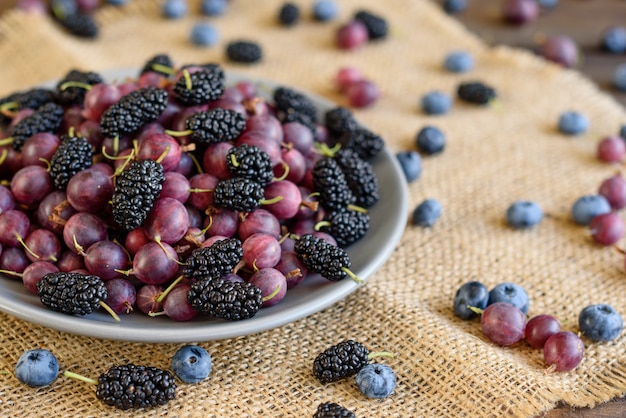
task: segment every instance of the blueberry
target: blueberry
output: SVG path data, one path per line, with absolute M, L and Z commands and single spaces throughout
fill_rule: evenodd
M 177 350 L 172 358 L 171 365 L 172 370 L 180 380 L 186 383 L 197 383 L 207 378 L 211 371 L 212 367 L 212 362 L 209 353 L 203 348 L 196 345 L 185 345 Z
M 605 304 L 596 304 L 585 307 L 579 314 L 579 328 L 583 335 L 594 341 L 611 341 L 618 337 L 623 328 L 623 321 L 621 316 L 611 305 Z
M 509 282 L 504 282 L 495 286 L 489 293 L 488 305 L 498 302 L 504 302 L 512 304 L 521 310 L 522 312 L 527 313 L 529 308 L 529 298 L 527 293 L 520 285 Z
M 571 211 L 572 218 L 577 224 L 587 226 L 594 217 L 611 211 L 611 207 L 607 199 L 601 195 L 584 195 L 576 200 L 572 206 Z
M 516 229 L 525 229 L 530 228 L 540 223 L 543 217 L 543 211 L 537 203 L 531 201 L 521 200 L 513 203 L 507 208 L 506 215 L 506 222 L 512 227 Z
M 107 0 L 107 4 L 117 6 L 121 6 L 125 5 L 130 1 L 128 0 Z
M 34 349 L 24 352 L 19 358 L 15 368 L 15 374 L 19 381 L 27 385 L 34 387 L 39 387 L 49 385 L 57 378 L 59 371 L 59 365 L 56 357 L 50 351 L 43 349 Z
M 386 398 L 392 394 L 396 385 L 396 376 L 391 367 L 385 364 L 373 363 L 365 366 L 356 374 L 356 383 L 360 391 L 368 398 Z
M 443 0 L 442 6 L 445 12 L 449 14 L 453 14 L 458 13 L 464 11 L 467 7 L 467 0 Z
M 450 72 L 461 73 L 467 72 L 474 68 L 474 61 L 473 57 L 470 53 L 463 51 L 453 51 L 446 56 L 444 60 L 444 68 Z
M 76 14 L 78 11 L 78 5 L 76 0 L 50 0 L 50 7 L 53 11 L 56 16 L 66 16 Z
M 416 137 L 416 144 L 419 150 L 428 155 L 432 155 L 440 153 L 444 150 L 446 141 L 444 133 L 438 128 L 431 126 L 426 126 L 419 131 Z
M 396 154 L 396 157 L 405 175 L 407 182 L 412 182 L 416 180 L 421 176 L 422 168 L 422 163 L 420 154 L 416 151 L 401 151 Z
M 601 45 L 603 49 L 611 53 L 620 54 L 626 52 L 626 28 L 619 26 L 609 27 L 603 34 L 602 37 L 602 41 Z
M 558 128 L 560 132 L 569 135 L 579 135 L 587 131 L 589 127 L 589 122 L 586 116 L 578 112 L 574 111 L 568 111 L 563 113 L 559 116 L 558 123 Z
M 438 91 L 432 91 L 425 94 L 421 99 L 421 105 L 422 109 L 426 114 L 433 115 L 440 115 L 445 114 L 449 112 L 452 106 L 452 100 L 451 96 L 445 93 Z
M 169 19 L 178 19 L 183 17 L 187 14 L 188 10 L 187 0 L 166 0 L 162 6 L 162 12 L 163 16 Z
M 487 307 L 489 299 L 489 292 L 487 287 L 479 281 L 471 281 L 463 284 L 456 292 L 453 305 L 455 315 L 461 319 L 468 320 L 478 316 L 477 313 L 468 308 L 468 306 L 484 309 Z
M 336 18 L 338 14 L 339 10 L 336 2 L 332 0 L 316 0 L 313 4 L 313 18 L 318 21 L 330 21 Z
M 412 214 L 412 223 L 419 226 L 426 227 L 430 227 L 434 225 L 441 216 L 442 212 L 442 207 L 439 201 L 432 199 L 426 199 L 418 205 L 415 208 Z
M 621 127 L 619 132 L 619 136 L 625 140 L 626 140 L 626 124 Z
M 208 23 L 197 23 L 191 28 L 190 38 L 191 42 L 196 45 L 201 46 L 212 46 L 216 44 L 219 40 L 219 33 L 216 28 L 212 25 Z
M 626 92 L 626 64 L 619 64 L 615 69 L 613 75 L 613 86 L 618 90 Z
M 553 8 L 557 6 L 558 2 L 558 0 L 537 0 L 538 3 L 540 7 L 547 8 Z
M 224 15 L 226 11 L 228 6 L 228 0 L 202 0 L 201 7 L 201 12 L 206 15 L 211 16 L 219 16 Z

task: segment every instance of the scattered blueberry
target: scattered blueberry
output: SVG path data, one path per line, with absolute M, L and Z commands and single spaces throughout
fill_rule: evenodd
M 445 93 L 438 91 L 431 91 L 422 96 L 421 101 L 421 105 L 422 109 L 426 114 L 433 115 L 440 115 L 445 114 L 449 112 L 452 106 L 452 100 L 451 96 Z
M 209 23 L 197 23 L 192 27 L 190 37 L 191 42 L 196 45 L 203 46 L 212 46 L 216 44 L 219 40 L 219 33 L 215 27 Z
M 419 150 L 428 155 L 432 155 L 440 153 L 444 150 L 446 141 L 444 133 L 438 128 L 431 126 L 426 126 L 419 131 L 416 137 L 416 144 Z
M 76 14 L 78 11 L 78 5 L 76 0 L 50 0 L 50 7 L 53 11 L 55 15 L 60 17 L 65 16 Z
M 24 352 L 19 358 L 15 368 L 15 374 L 19 381 L 27 385 L 34 387 L 39 387 L 49 385 L 57 378 L 59 371 L 59 365 L 56 357 L 50 351 L 43 349 L 34 349 Z
M 621 127 L 619 132 L 619 136 L 625 140 L 626 140 L 626 124 Z
M 462 12 L 463 11 L 467 8 L 467 0 L 443 0 L 442 6 L 444 11 L 449 14 L 453 14 Z
M 337 17 L 339 10 L 338 6 L 336 2 L 332 0 L 316 0 L 313 4 L 313 17 L 315 20 L 324 22 L 333 20 Z
M 421 176 L 422 168 L 422 163 L 420 154 L 416 151 L 401 151 L 396 154 L 396 157 L 405 175 L 407 182 L 412 182 L 416 180 Z
M 574 111 L 568 111 L 563 113 L 559 116 L 558 123 L 558 128 L 560 132 L 569 135 L 579 135 L 587 131 L 589 127 L 589 122 L 586 116 L 578 112 Z
M 463 284 L 456 292 L 453 305 L 455 315 L 461 319 L 468 320 L 477 317 L 479 314 L 468 308 L 468 306 L 484 309 L 487 307 L 489 299 L 489 290 L 485 285 L 477 281 L 471 281 Z
M 560 0 L 537 0 L 538 3 L 540 7 L 544 8 L 549 9 L 556 7 L 559 1 Z
M 611 206 L 607 199 L 601 195 L 584 195 L 576 200 L 572 206 L 571 211 L 572 218 L 577 224 L 587 226 L 594 217 L 611 211 Z
M 495 286 L 489 293 L 489 298 L 488 305 L 499 302 L 504 302 L 513 304 L 523 312 L 527 314 L 529 307 L 529 298 L 527 293 L 520 285 L 510 282 L 504 282 Z
M 185 345 L 177 350 L 172 358 L 171 365 L 172 370 L 180 380 L 186 383 L 197 383 L 207 378 L 212 369 L 212 363 L 210 355 L 204 348 L 196 345 Z
M 204 15 L 213 16 L 220 16 L 224 14 L 227 10 L 228 4 L 228 0 L 202 0 L 201 7 L 201 11 Z
M 543 217 L 543 211 L 537 203 L 530 201 L 526 201 L 516 201 L 509 206 L 506 212 L 506 220 L 509 225 L 516 229 L 523 229 L 530 228 L 540 223 Z
M 125 5 L 130 1 L 128 0 L 107 0 L 107 4 L 117 6 L 121 6 Z
M 470 53 L 463 51 L 455 51 L 450 53 L 445 57 L 444 62 L 444 68 L 451 72 L 458 73 L 462 73 L 470 71 L 474 66 L 474 61 L 473 57 Z
M 432 199 L 426 199 L 418 205 L 415 208 L 412 214 L 412 224 L 424 227 L 432 227 L 438 220 L 441 216 L 442 212 L 442 207 L 439 201 Z
M 626 52 L 626 28 L 619 26 L 614 26 L 609 28 L 603 33 L 601 45 L 604 50 L 616 54 L 620 54 Z
M 392 394 L 396 385 L 396 376 L 391 367 L 385 364 L 373 363 L 367 365 L 360 369 L 356 376 L 356 383 L 360 391 L 368 398 L 386 398 Z
M 163 16 L 169 19 L 178 19 L 184 17 L 188 12 L 188 6 L 186 0 L 166 0 L 162 6 L 162 12 Z
M 594 304 L 586 307 L 579 313 L 579 328 L 583 335 L 594 341 L 611 341 L 618 337 L 623 328 L 623 321 L 621 316 L 611 305 L 605 304 Z
M 626 92 L 626 64 L 619 64 L 615 69 L 613 75 L 613 86 L 618 90 Z

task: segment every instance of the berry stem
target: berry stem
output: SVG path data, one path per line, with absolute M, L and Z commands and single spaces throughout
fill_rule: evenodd
M 380 351 L 382 352 L 373 352 L 369 353 L 367 357 L 369 361 L 370 360 L 379 357 L 389 357 L 393 358 L 396 356 L 393 353 L 385 351 Z
M 333 226 L 331 225 L 333 224 L 329 221 L 325 220 L 318 222 L 314 225 L 314 230 L 317 231 L 326 226 L 327 227 Z
M 184 277 L 182 275 L 178 277 L 157 297 L 155 301 L 158 303 L 161 303 L 174 287 L 181 282 Z
M 19 277 L 23 277 L 23 275 L 24 274 L 13 271 L 6 270 L 0 269 L 0 273 L 5 274 L 13 275 Z
M 68 81 L 64 83 L 60 86 L 60 90 L 64 90 L 70 87 L 76 87 L 84 89 L 88 91 L 93 87 L 91 84 L 75 81 Z
M 9 145 L 13 143 L 14 139 L 13 137 L 10 137 L 0 140 L 0 146 L 2 146 Z
M 481 314 L 485 311 L 483 309 L 473 306 L 467 305 L 467 308 L 471 310 L 473 312 L 479 315 L 483 315 Z
M 182 72 L 182 76 L 184 77 L 185 82 L 185 86 L 187 90 L 192 90 L 193 85 L 189 71 L 186 69 L 185 68 Z
M 288 163 L 287 165 L 284 161 L 280 163 L 282 165 L 283 169 L 283 173 L 281 176 L 273 178 L 273 181 L 280 181 L 286 179 L 289 173 L 290 169 Z
M 281 287 L 279 284 L 270 294 L 262 298 L 262 301 L 265 302 L 272 299 L 274 297 L 280 292 L 281 288 Z
M 87 377 L 67 370 L 65 371 L 64 372 L 64 376 L 77 380 L 96 385 L 98 385 L 98 380 L 90 378 Z
M 108 305 L 105 302 L 101 301 L 99 302 L 100 306 L 104 309 L 113 317 L 116 322 L 120 322 L 121 321 L 119 317 L 115 311 Z
M 176 137 L 180 137 L 187 136 L 193 134 L 193 130 L 174 131 L 172 130 L 165 130 L 165 133 L 171 136 Z
M 283 196 L 275 196 L 274 198 L 270 199 L 264 199 L 260 200 L 260 203 L 264 205 L 268 205 L 279 202 L 279 201 L 283 199 Z
M 352 279 L 359 284 L 363 284 L 365 282 L 357 276 L 357 275 L 347 268 L 345 267 L 340 268 Z
M 171 75 L 175 74 L 175 69 L 171 67 L 162 64 L 154 63 L 151 66 L 152 70 L 159 72 L 165 73 Z

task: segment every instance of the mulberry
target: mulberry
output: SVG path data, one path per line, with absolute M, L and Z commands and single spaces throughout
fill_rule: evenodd
M 50 175 L 56 188 L 60 190 L 65 190 L 68 183 L 73 176 L 80 171 L 88 168 L 92 166 L 93 151 L 92 147 L 84 137 L 71 136 L 65 135 L 61 139 L 62 141 L 51 158 L 50 163 Z
M 484 105 L 489 103 L 496 98 L 496 91 L 491 87 L 481 82 L 466 82 L 459 85 L 457 89 L 457 94 L 460 99 L 469 103 Z
M 108 296 L 106 288 L 103 281 L 97 276 L 72 272 L 54 272 L 45 274 L 37 284 L 37 289 L 41 302 L 47 307 L 53 311 L 73 315 L 85 315 L 91 313 L 99 307 L 102 301 L 106 300 Z
M 87 91 L 84 85 L 94 85 L 105 82 L 99 73 L 93 72 L 86 72 L 75 69 L 68 72 L 57 84 L 55 90 L 58 103 L 64 106 L 82 105 Z
M 330 402 L 326 402 L 319 404 L 317 409 L 312 418 L 356 418 L 355 414 L 349 410 L 342 406 L 336 403 Z
M 243 248 L 240 240 L 236 238 L 230 238 L 214 242 L 211 246 L 198 248 L 193 251 L 186 261 L 182 274 L 187 278 L 194 280 L 202 280 L 216 278 L 220 278 L 226 274 L 232 272 L 238 264 L 243 258 Z
M 369 229 L 370 216 L 367 212 L 360 210 L 345 209 L 331 212 L 325 220 L 318 223 L 320 230 L 328 233 L 334 237 L 339 247 L 346 247 L 362 238 L 366 234 Z
M 237 177 L 243 177 L 257 182 L 263 186 L 267 185 L 274 178 L 273 170 L 273 166 L 269 155 L 261 149 L 255 146 L 244 144 L 230 148 L 227 155 L 227 166 L 231 174 Z
M 205 315 L 228 320 L 241 320 L 250 318 L 256 315 L 262 304 L 262 294 L 259 288 L 247 282 L 240 282 L 226 281 L 218 278 L 195 281 L 192 285 L 187 294 L 187 301 L 193 308 Z
M 123 171 L 117 176 L 114 191 L 112 198 L 112 213 L 115 223 L 126 231 L 132 230 L 140 226 L 147 217 L 162 189 L 162 184 L 165 179 L 163 166 L 159 163 L 149 159 L 131 162 L 128 168 Z
M 349 205 L 355 203 L 356 199 L 349 187 L 346 178 L 337 162 L 332 157 L 324 157 L 316 162 L 312 171 L 313 191 L 319 193 L 319 203 L 326 209 L 330 210 L 346 208 Z
M 212 67 L 202 67 L 199 71 L 189 72 L 183 69 L 181 76 L 175 83 L 173 87 L 173 93 L 178 102 L 186 106 L 191 106 L 204 104 L 217 99 L 223 94 L 225 86 L 225 78 L 223 70 L 217 65 Z
M 9 136 L 11 140 L 12 147 L 16 150 L 20 150 L 27 139 L 33 135 L 43 132 L 49 132 L 53 133 L 59 129 L 63 121 L 63 108 L 54 102 L 50 102 L 43 105 L 32 114 L 21 120 L 9 130 Z
M 313 374 L 323 383 L 327 383 L 343 379 L 354 375 L 370 362 L 369 356 L 369 352 L 366 347 L 362 344 L 353 340 L 347 340 L 341 342 L 326 349 L 315 358 L 313 366 Z
M 88 13 L 72 13 L 58 20 L 59 24 L 70 33 L 78 37 L 91 39 L 96 38 L 99 34 L 99 25 L 92 15 Z
M 384 140 L 382 137 L 366 128 L 360 127 L 355 130 L 344 132 L 344 134 L 339 137 L 338 142 L 341 146 L 342 149 L 352 149 L 364 160 L 371 160 L 381 152 L 385 145 Z
M 304 234 L 296 242 L 294 246 L 294 251 L 307 268 L 312 271 L 318 273 L 323 277 L 331 281 L 339 281 L 349 276 L 358 283 L 362 283 L 362 280 L 349 270 L 351 266 L 351 262 L 347 253 L 343 248 L 333 245 L 326 241 L 310 234 Z
M 372 165 L 367 161 L 363 160 L 353 149 L 342 149 L 338 152 L 333 157 L 338 163 L 345 176 L 348 186 L 356 198 L 356 205 L 363 208 L 371 208 L 380 198 L 378 180 Z
M 245 129 L 246 125 L 246 119 L 239 113 L 229 109 L 216 108 L 208 111 L 198 112 L 188 117 L 185 123 L 187 130 L 179 133 L 166 131 L 171 134 L 178 135 L 189 134 L 193 142 L 204 144 L 231 141 L 237 139 Z
M 388 25 L 386 20 L 382 17 L 365 10 L 360 10 L 355 13 L 354 18 L 364 24 L 367 30 L 369 39 L 372 40 L 385 39 L 388 35 Z
M 102 114 L 100 122 L 102 133 L 106 136 L 111 137 L 115 137 L 135 132 L 145 124 L 156 120 L 166 108 L 168 100 L 168 94 L 165 90 L 155 87 L 145 87 L 134 91 L 124 96 L 115 104 L 111 106 Z
M 226 50 L 227 58 L 231 61 L 241 63 L 254 63 L 260 61 L 263 55 L 261 46 L 255 42 L 247 41 L 233 41 L 227 45 Z
M 165 404 L 176 397 L 176 384 L 174 376 L 168 371 L 153 367 L 128 364 L 127 365 L 113 366 L 107 372 L 100 375 L 97 382 L 96 397 L 108 405 L 125 410 L 133 408 L 139 408 L 154 407 Z
M 214 189 L 214 202 L 215 206 L 249 213 L 260 206 L 264 197 L 264 191 L 262 186 L 255 181 L 245 178 L 236 178 L 236 177 L 219 181 Z
M 174 69 L 174 65 L 169 55 L 165 54 L 157 54 L 146 61 L 143 67 L 140 72 L 140 75 L 150 71 L 155 72 L 161 74 L 165 76 L 169 76 L 173 73 Z
M 317 118 L 317 111 L 315 106 L 311 100 L 305 95 L 292 89 L 285 87 L 279 87 L 274 90 L 273 97 L 275 106 L 278 112 L 287 114 L 292 113 L 301 113 L 306 115 L 310 118 L 312 122 L 316 122 Z
M 337 107 L 327 111 L 324 116 L 324 123 L 330 135 L 334 137 L 339 137 L 345 133 L 355 131 L 359 126 L 353 115 L 352 111 L 350 109 L 343 107 Z

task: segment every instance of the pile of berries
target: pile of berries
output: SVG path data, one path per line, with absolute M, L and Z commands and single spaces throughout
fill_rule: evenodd
M 489 341 L 502 346 L 510 346 L 524 339 L 533 348 L 542 349 L 544 360 L 551 370 L 560 371 L 569 371 L 575 369 L 583 359 L 585 348 L 583 341 L 577 333 L 561 330 L 561 324 L 554 316 L 546 314 L 536 315 L 527 320 L 527 314 L 529 307 L 529 298 L 527 292 L 518 284 L 506 282 L 498 284 L 490 290 L 480 281 L 471 281 L 463 284 L 457 291 L 454 298 L 453 307 L 455 315 L 464 320 L 470 320 L 480 315 L 482 332 Z M 618 337 L 623 328 L 623 321 L 620 314 L 609 304 L 594 304 L 586 307 L 579 313 L 578 324 L 580 333 L 592 341 L 611 341 Z
M 363 283 L 352 271 L 346 247 L 363 238 L 369 230 L 369 211 L 379 199 L 378 182 L 372 161 L 385 145 L 381 137 L 358 124 L 347 108 L 328 109 L 322 116 L 308 96 L 285 86 L 276 87 L 270 100 L 259 97 L 255 84 L 245 81 L 227 87 L 222 67 L 212 63 L 175 67 L 168 55 L 157 55 L 146 61 L 136 79 L 119 84 L 105 82 L 99 74 L 72 70 L 51 89 L 31 89 L 0 99 L 5 128 L 0 143 L 0 171 L 4 185 L 0 185 L 0 269 L 8 279 L 18 279 L 50 309 L 74 315 L 86 315 L 102 306 L 114 315 L 138 310 L 151 316 L 164 315 L 183 322 L 202 314 L 231 321 L 253 317 L 261 307 L 274 305 L 309 275 L 318 273 L 332 282 L 348 278 Z

